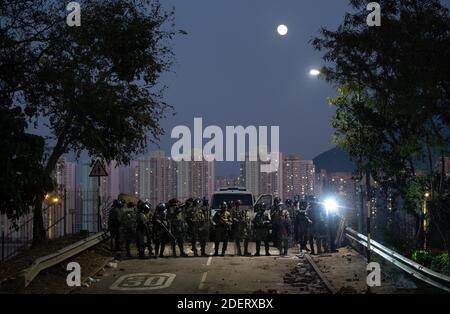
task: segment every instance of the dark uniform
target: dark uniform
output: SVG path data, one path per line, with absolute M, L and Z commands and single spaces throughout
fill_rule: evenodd
M 200 251 L 202 257 L 207 257 L 206 250 L 206 245 L 209 235 L 209 222 L 207 210 L 201 205 L 202 201 L 196 199 L 195 206 L 192 216 L 192 248 L 194 256 L 198 256 L 197 243 L 198 241 L 200 244 Z
M 264 241 L 265 251 L 266 256 L 270 256 L 270 251 L 269 253 L 270 245 L 269 247 L 270 236 L 271 220 L 270 213 L 265 210 L 263 205 L 261 205 L 256 208 L 257 212 L 253 221 L 253 227 L 256 245 L 256 251 L 255 256 L 260 256 L 260 252 L 261 242 Z
M 194 202 L 193 198 L 188 198 L 190 199 L 186 200 L 184 207 L 185 213 L 185 219 L 187 227 L 187 237 L 192 243 L 193 227 L 193 220 L 194 206 Z
M 281 208 L 282 204 L 279 204 L 274 210 L 272 216 L 272 227 L 275 239 L 275 246 L 277 246 L 280 252 L 280 255 L 288 255 L 288 242 L 291 231 L 291 221 L 288 210 Z
M 149 252 L 149 256 L 153 256 L 153 250 L 151 242 L 152 233 L 151 230 L 152 227 L 151 220 L 152 217 L 150 211 L 151 205 L 147 203 L 139 202 L 138 207 L 136 218 L 136 242 L 138 253 L 140 258 L 145 258 L 145 249 L 147 245 Z
M 337 252 L 336 245 L 336 239 L 339 226 L 340 219 L 339 215 L 335 212 L 331 212 L 327 215 L 328 234 L 329 248 L 331 252 Z
M 110 233 L 111 237 L 111 244 L 112 248 L 110 249 L 117 251 L 121 251 L 121 242 L 122 230 L 123 210 L 124 202 L 121 200 L 114 200 L 112 207 L 109 213 L 108 222 L 108 229 Z
M 153 217 L 153 229 L 155 245 L 155 256 L 164 257 L 164 252 L 166 243 L 172 240 L 170 236 L 171 235 L 170 230 L 170 226 L 168 220 L 166 207 L 164 203 L 162 203 L 157 206 L 155 213 Z
M 128 203 L 126 208 L 123 209 L 123 234 L 124 236 L 126 253 L 127 257 L 131 257 L 131 243 L 136 241 L 136 214 L 137 210 L 132 202 Z
M 248 251 L 248 246 L 250 234 L 250 218 L 247 210 L 240 208 L 240 201 L 236 201 L 233 208 L 231 212 L 232 224 L 232 232 L 233 236 L 236 246 L 238 255 L 242 256 L 241 241 L 245 242 L 244 243 L 244 256 L 252 255 Z
M 310 244 L 312 252 L 314 250 L 313 246 L 313 242 L 310 230 L 310 226 L 312 222 L 309 218 L 307 208 L 307 203 L 303 201 L 302 202 L 295 204 L 299 207 L 294 211 L 294 230 L 295 240 L 300 246 L 300 250 L 308 250 L 307 245 L 308 240 L 310 240 Z
M 218 256 L 219 246 L 220 242 L 223 242 L 222 251 L 222 256 L 224 256 L 226 252 L 228 243 L 229 234 L 232 222 L 230 214 L 227 209 L 227 205 L 225 201 L 221 206 L 221 209 L 215 213 L 213 217 L 213 221 L 215 225 L 215 251 L 214 256 Z
M 294 209 L 295 211 L 294 202 L 290 199 L 286 199 L 285 202 L 285 208 L 288 212 L 291 219 L 291 223 L 290 230 L 294 230 Z M 295 242 L 294 235 L 294 234 L 295 233 L 291 232 L 288 238 L 288 247 L 293 247 Z
M 177 199 L 173 199 L 169 201 L 168 218 L 169 216 L 170 228 L 171 232 L 175 239 L 171 239 L 172 253 L 173 257 L 177 257 L 176 249 L 177 244 L 179 249 L 181 257 L 187 257 L 187 255 L 184 251 L 184 244 L 185 228 L 186 230 L 184 215 L 182 210 L 181 203 Z
M 309 206 L 310 206 L 310 216 L 312 223 L 312 230 L 314 239 L 316 243 L 317 249 L 317 254 L 321 254 L 328 251 L 327 241 L 326 241 L 328 237 L 327 233 L 326 220 L 326 215 L 324 211 L 323 206 L 319 204 L 315 198 L 311 198 Z

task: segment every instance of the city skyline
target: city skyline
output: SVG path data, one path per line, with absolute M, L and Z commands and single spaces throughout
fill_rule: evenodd
M 194 161 L 187 161 L 175 162 L 162 150 L 156 150 L 150 152 L 144 157 L 131 161 L 129 166 L 122 165 L 117 167 L 110 164 L 107 168 L 108 174 L 112 170 L 113 178 L 107 179 L 108 177 L 102 179 L 102 193 L 106 195 L 131 194 L 153 202 L 176 197 L 183 199 L 190 197 L 205 197 L 221 187 L 219 181 L 228 186 L 243 186 L 256 195 L 269 193 L 279 195 L 283 198 L 294 198 L 295 196 L 316 195 L 316 175 L 323 169 L 316 169 L 313 160 L 303 159 L 300 154 L 285 155 L 281 152 L 279 157 L 281 161 L 278 171 L 271 173 L 260 172 L 262 161 L 250 161 L 248 157 L 245 162 L 239 162 L 239 174 L 222 175 L 215 173 L 216 165 L 220 162 Z M 77 167 L 79 175 L 76 182 L 83 190 L 96 191 L 96 184 L 93 179 L 88 177 L 91 161 L 78 161 Z M 113 192 L 107 193 L 104 185 L 112 180 Z M 195 180 L 195 173 L 198 178 L 203 176 L 210 179 Z M 168 194 L 167 190 L 176 191 Z

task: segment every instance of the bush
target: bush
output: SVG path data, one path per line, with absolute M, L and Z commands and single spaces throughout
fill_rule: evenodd
M 433 257 L 431 253 L 427 251 L 423 250 L 414 250 L 412 254 L 412 260 L 426 267 L 430 267 L 432 263 Z
M 448 253 L 443 253 L 434 255 L 427 251 L 423 250 L 415 250 L 411 256 L 412 260 L 439 273 L 450 275 L 448 259 Z
M 450 275 L 448 257 L 448 253 L 442 253 L 444 254 L 440 254 L 433 257 L 431 264 L 431 269 L 432 269 L 440 273 Z

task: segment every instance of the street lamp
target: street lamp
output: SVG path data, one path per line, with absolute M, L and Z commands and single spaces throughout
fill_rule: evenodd
M 58 194 L 52 193 L 47 193 L 44 198 L 44 202 L 47 206 L 46 210 L 47 212 L 48 235 L 49 239 L 53 238 L 53 231 L 54 225 L 53 227 L 54 218 L 54 214 L 56 214 L 52 211 L 55 211 L 57 204 L 58 206 L 61 202 L 61 198 Z
M 427 202 L 429 198 L 432 195 L 428 192 L 425 192 L 424 195 L 423 209 L 422 211 L 423 215 L 422 220 L 423 229 L 424 249 L 427 249 L 427 238 L 426 234 L 427 230 Z
M 311 69 L 309 72 L 309 75 L 314 76 L 318 76 L 322 73 L 318 70 L 316 69 Z

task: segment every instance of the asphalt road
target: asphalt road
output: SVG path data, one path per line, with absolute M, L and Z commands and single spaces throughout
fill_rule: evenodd
M 160 293 L 171 294 L 206 293 L 210 294 L 219 293 L 232 293 L 247 294 L 257 292 L 299 293 L 297 289 L 288 284 L 283 283 L 283 276 L 295 267 L 298 262 L 297 251 L 292 249 L 288 257 L 279 257 L 277 249 L 271 248 L 272 257 L 247 257 L 234 256 L 234 244 L 230 242 L 226 257 L 199 257 L 175 258 L 171 257 L 145 260 L 135 259 L 128 259 L 117 262 L 117 267 L 108 267 L 95 278 L 96 282 L 91 282 L 88 287 L 84 286 L 76 290 L 75 293 L 149 293 L 156 294 Z M 213 244 L 209 242 L 207 252 L 213 252 Z M 250 243 L 250 251 L 255 252 L 254 243 Z M 187 245 L 185 251 L 192 255 Z M 166 255 L 171 253 L 166 246 Z

